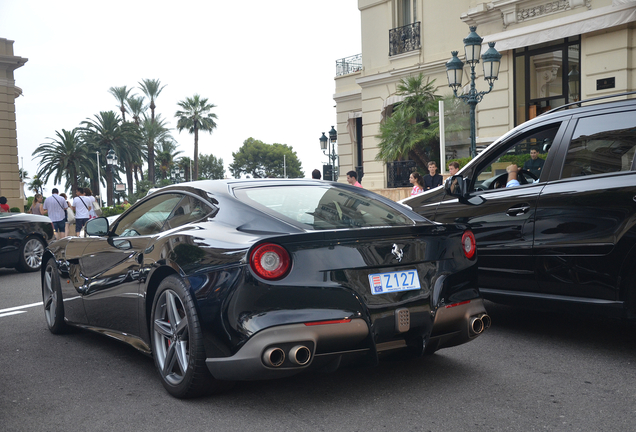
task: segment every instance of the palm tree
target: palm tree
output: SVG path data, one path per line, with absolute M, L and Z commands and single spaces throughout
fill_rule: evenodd
M 188 97 L 183 101 L 177 103 L 183 109 L 176 112 L 174 116 L 178 118 L 177 129 L 180 133 L 184 129 L 188 129 L 189 133 L 194 134 L 194 167 L 193 178 L 198 180 L 198 134 L 199 130 L 206 131 L 211 133 L 217 126 L 214 120 L 217 119 L 217 115 L 210 112 L 216 105 L 208 103 L 208 98 L 201 98 L 197 93 L 191 98 Z
M 83 126 L 82 131 L 84 135 L 86 142 L 91 146 L 91 150 L 98 151 L 103 155 L 107 155 L 109 150 L 113 149 L 117 157 L 121 160 L 126 158 L 125 153 L 129 152 L 129 148 L 139 144 L 137 126 L 128 122 L 122 122 L 120 118 L 112 111 L 106 111 L 94 116 L 94 119 L 88 119 L 82 122 Z M 113 202 L 113 169 L 111 168 L 106 170 L 107 202 L 110 207 Z
M 161 140 L 171 138 L 170 131 L 166 125 L 166 121 L 161 118 L 159 114 L 155 120 L 144 116 L 141 122 L 139 130 L 141 134 L 143 143 L 145 143 L 147 148 L 148 174 L 148 181 L 154 185 L 156 180 L 155 175 L 155 142 L 160 142 Z
M 178 159 L 176 163 L 177 163 L 177 167 L 181 170 L 183 170 L 185 174 L 185 181 L 192 181 L 191 174 L 190 176 L 190 172 L 192 165 L 192 159 L 186 156 L 183 156 Z
M 155 122 L 155 100 L 161 92 L 165 86 L 161 86 L 160 81 L 153 79 L 144 79 L 139 84 L 142 91 L 150 101 L 151 117 L 151 121 Z M 154 183 L 155 176 L 154 145 L 154 140 L 148 142 L 148 178 L 151 183 Z
M 43 184 L 44 184 L 37 174 L 36 174 L 28 184 L 28 186 L 29 190 L 35 192 L 33 193 L 38 193 L 43 194 Z
M 125 123 L 126 103 L 129 97 L 129 93 L 133 90 L 131 89 L 127 89 L 127 86 L 122 86 L 120 87 L 110 87 L 109 91 L 117 100 L 119 103 L 119 108 L 122 114 L 122 119 Z
M 442 98 L 435 94 L 434 80 L 424 83 L 422 73 L 416 77 L 409 77 L 401 80 L 396 89 L 396 95 L 405 96 L 404 101 L 396 107 L 391 116 L 384 120 L 380 126 L 380 137 L 379 150 L 375 160 L 392 161 L 407 157 L 415 161 L 421 168 L 426 169 L 432 145 L 439 137 L 438 117 L 429 115 L 438 111 L 438 101 Z
M 142 116 L 144 115 L 148 107 L 144 103 L 144 96 L 132 96 L 127 99 L 127 104 L 134 122 L 139 128 Z M 138 186 L 139 180 L 137 173 L 139 172 L 141 176 L 141 180 L 143 180 L 143 160 L 147 158 L 147 147 L 146 152 L 144 156 L 140 160 L 133 162 L 133 171 L 135 179 L 135 182 Z
M 158 144 L 156 151 L 156 160 L 162 179 L 166 179 L 169 175 L 170 171 L 174 164 L 175 158 L 183 152 L 181 151 L 177 151 L 177 144 L 170 138 L 163 138 Z
M 54 183 L 61 183 L 62 179 L 66 180 L 66 189 L 70 186 L 72 195 L 78 186 L 78 177 L 84 166 L 95 165 L 90 156 L 89 149 L 81 139 L 79 128 L 75 128 L 70 131 L 62 129 L 62 132 L 56 131 L 57 139 L 51 138 L 47 138 L 52 142 L 42 144 L 33 152 L 33 156 L 40 157 L 41 159 L 36 177 L 43 183 L 47 183 L 52 174 Z

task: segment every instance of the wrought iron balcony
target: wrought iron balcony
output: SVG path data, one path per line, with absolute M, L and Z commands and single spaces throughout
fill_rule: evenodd
M 401 161 L 387 162 L 387 187 L 392 188 L 407 187 L 412 186 L 409 181 L 410 174 L 418 169 L 415 161 L 409 160 L 407 161 Z
M 389 30 L 389 56 L 393 56 L 411 51 L 420 49 L 420 22 L 415 22 L 415 23 Z
M 336 76 L 344 75 L 356 72 L 362 70 L 362 56 L 363 55 L 359 54 L 336 60 Z

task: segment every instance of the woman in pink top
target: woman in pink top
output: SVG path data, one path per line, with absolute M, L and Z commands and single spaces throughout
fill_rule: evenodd
M 409 181 L 412 185 L 413 183 L 413 188 L 411 192 L 411 196 L 416 195 L 423 192 L 423 180 L 421 175 L 417 172 L 413 172 L 410 176 Z

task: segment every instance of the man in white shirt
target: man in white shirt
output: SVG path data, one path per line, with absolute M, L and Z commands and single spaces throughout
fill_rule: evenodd
M 75 212 L 76 220 L 76 235 L 80 236 L 79 235 L 83 227 L 90 217 L 90 213 L 92 201 L 87 197 L 85 197 L 84 190 L 81 186 L 76 189 L 76 196 L 73 200 L 72 208 Z
M 57 240 L 63 238 L 66 236 L 65 230 L 66 220 L 66 210 L 68 207 L 66 200 L 58 195 L 59 191 L 56 187 L 52 191 L 52 195 L 46 198 L 42 207 L 44 215 L 45 213 L 51 219 L 54 229 Z

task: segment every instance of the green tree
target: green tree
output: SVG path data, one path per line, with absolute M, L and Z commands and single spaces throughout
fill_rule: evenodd
M 232 153 L 234 161 L 229 167 L 232 174 L 235 178 L 240 178 L 242 174 L 250 175 L 254 178 L 283 178 L 286 164 L 286 173 L 288 178 L 299 178 L 304 177 L 301 164 L 293 148 L 284 144 L 267 144 L 249 137 L 237 152 Z
M 396 95 L 405 96 L 403 102 L 396 106 L 391 116 L 383 121 L 380 126 L 379 142 L 379 150 L 375 160 L 393 161 L 408 157 L 416 162 L 421 168 L 426 169 L 430 154 L 435 144 L 439 142 L 439 131 L 438 116 L 430 113 L 438 113 L 438 101 L 442 98 L 435 94 L 435 80 L 424 83 L 423 75 L 421 74 L 416 77 L 401 78 L 396 90 Z
M 112 87 L 108 90 L 118 101 L 119 105 L 118 107 L 122 114 L 122 121 L 126 122 L 125 115 L 127 111 L 126 106 L 127 99 L 129 98 L 129 94 L 133 89 L 127 89 L 127 86 L 122 86 L 120 87 Z
M 165 179 L 170 177 L 170 172 L 178 155 L 182 153 L 182 151 L 178 151 L 176 143 L 170 138 L 163 138 L 158 144 L 156 151 L 156 161 L 157 165 L 156 168 L 159 171 L 161 179 Z
M 180 132 L 186 128 L 190 134 L 194 134 L 194 167 L 193 178 L 199 179 L 198 169 L 199 163 L 198 135 L 199 131 L 212 132 L 217 126 L 214 120 L 217 119 L 217 115 L 210 112 L 216 106 L 208 102 L 208 98 L 201 98 L 197 93 L 191 98 L 188 97 L 183 101 L 177 103 L 183 109 L 176 112 L 175 116 L 178 120 L 176 129 Z
M 151 122 L 155 123 L 155 100 L 159 95 L 165 86 L 161 86 L 159 79 L 144 79 L 139 83 L 141 91 L 142 91 L 150 101 L 149 106 L 151 110 Z M 154 144 L 154 140 L 147 141 L 148 149 L 148 177 L 151 182 L 153 182 L 155 178 Z
M 190 170 L 192 166 L 192 159 L 188 157 L 184 156 L 185 157 L 180 157 L 176 162 L 177 167 L 181 170 L 181 169 L 184 171 L 185 175 L 185 181 L 191 181 L 191 179 Z
M 170 129 L 167 127 L 166 122 L 159 114 L 154 120 L 145 116 L 143 118 L 139 130 L 141 134 L 143 143 L 145 143 L 146 151 L 146 159 L 148 162 L 148 181 L 154 184 L 157 178 L 155 176 L 155 142 L 160 142 L 165 139 L 171 139 Z
M 129 159 L 128 154 L 134 146 L 139 146 L 139 138 L 137 126 L 132 123 L 124 122 L 112 111 L 102 111 L 92 119 L 88 119 L 82 122 L 84 138 L 93 151 L 99 151 L 104 157 L 100 158 L 100 164 L 105 161 L 108 151 L 112 149 L 120 162 Z M 110 207 L 113 203 L 113 191 L 114 171 L 111 167 L 104 170 L 106 174 L 107 202 Z
M 75 128 L 70 131 L 62 129 L 62 132 L 56 131 L 57 138 L 47 138 L 52 142 L 42 144 L 33 152 L 33 156 L 41 158 L 36 177 L 43 183 L 47 183 L 52 175 L 53 177 L 53 182 L 59 184 L 62 180 L 66 180 L 66 189 L 70 188 L 73 195 L 78 185 L 78 176 L 84 166 L 96 165 L 90 158 L 89 149 L 81 139 L 79 128 Z
M 141 126 L 141 121 L 148 107 L 144 105 L 144 96 L 132 96 L 127 99 L 126 103 L 135 124 L 139 127 Z M 139 187 L 140 180 L 143 180 L 143 162 L 147 157 L 147 147 L 146 149 L 146 153 L 142 154 L 142 158 L 133 162 L 133 170 L 136 186 Z M 138 173 L 139 173 L 142 179 L 138 178 Z
M 225 178 L 225 172 L 223 160 L 222 158 L 217 159 L 214 155 L 201 155 L 199 159 L 199 165 L 198 169 L 199 175 L 198 179 L 221 179 Z
M 43 194 L 43 187 L 44 183 L 36 173 L 28 184 L 28 186 L 29 190 L 35 192 L 33 193 L 38 193 Z

